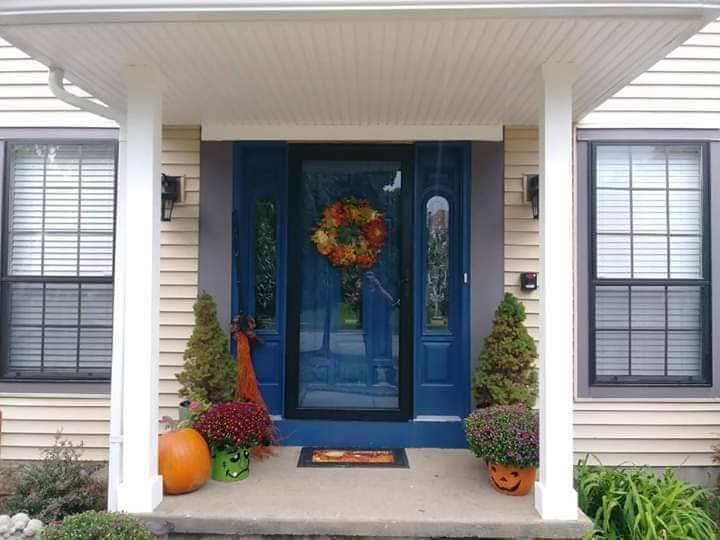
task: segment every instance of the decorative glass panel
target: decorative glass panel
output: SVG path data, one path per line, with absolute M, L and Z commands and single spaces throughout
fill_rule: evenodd
M 276 222 L 276 213 L 274 201 L 266 200 L 257 200 L 255 207 L 255 237 L 256 241 L 255 248 L 255 314 L 259 329 L 266 329 L 275 327 L 276 319 L 276 275 L 277 253 Z
M 449 226 L 450 210 L 448 200 L 441 196 L 432 196 L 426 204 L 426 284 L 425 307 L 426 317 L 425 324 L 427 329 L 448 329 L 449 309 L 448 303 L 449 295 Z

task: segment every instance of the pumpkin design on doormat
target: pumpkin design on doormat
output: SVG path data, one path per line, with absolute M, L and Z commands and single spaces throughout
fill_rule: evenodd
M 495 490 L 505 495 L 516 496 L 525 496 L 533 486 L 536 478 L 536 469 L 531 467 L 525 468 L 504 466 L 496 463 L 488 463 L 488 472 L 491 484 Z
M 312 458 L 313 463 L 375 463 L 390 464 L 395 462 L 395 456 L 393 450 L 346 450 L 324 449 L 317 449 L 313 451 Z

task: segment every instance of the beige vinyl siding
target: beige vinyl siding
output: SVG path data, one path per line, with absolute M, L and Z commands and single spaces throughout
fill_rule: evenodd
M 165 127 L 163 132 L 162 171 L 168 174 L 185 176 L 186 199 L 184 204 L 176 206 L 172 221 L 161 225 L 160 352 L 160 415 L 176 415 L 178 401 L 175 374 L 182 363 L 182 355 L 193 324 L 192 306 L 197 293 L 199 198 L 200 127 Z M 52 444 L 55 433 L 61 429 L 67 439 L 84 443 L 86 459 L 106 459 L 110 412 L 108 396 L 55 394 L 0 394 L 0 408 L 3 418 L 0 434 L 0 460 L 36 459 L 41 456 L 41 449 Z
M 504 250 L 505 256 L 504 283 L 506 292 L 511 292 L 523 300 L 527 314 L 526 324 L 533 337 L 538 338 L 539 316 L 539 293 L 522 291 L 519 285 L 521 272 L 539 271 L 539 222 L 533 218 L 530 204 L 525 201 L 523 189 L 523 175 L 538 174 L 538 135 L 536 127 L 509 127 L 505 130 L 504 209 Z
M 55 434 L 61 429 L 64 437 L 76 443 L 83 442 L 85 459 L 106 459 L 106 454 L 110 414 L 109 397 L 92 395 L 28 394 L 1 394 L 0 399 L 0 409 L 3 417 L 0 432 L 0 460 L 28 460 L 41 458 L 41 449 L 52 445 Z
M 179 387 L 175 379 L 175 374 L 182 365 L 186 342 L 192 331 L 194 318 L 192 309 L 198 290 L 199 202 L 200 162 L 200 127 L 165 127 L 163 135 L 162 170 L 168 175 L 181 175 L 185 177 L 185 203 L 176 207 L 171 221 L 162 223 L 161 231 L 160 322 L 160 414 L 177 417 L 177 391 Z
M 584 400 L 575 402 L 574 426 L 576 459 L 580 459 L 590 453 L 596 460 L 609 465 L 630 464 L 664 466 L 703 466 L 712 465 L 711 447 L 720 439 L 720 401 L 684 401 L 678 400 L 656 401 Z M 522 198 L 522 175 L 538 173 L 538 140 L 536 128 L 510 127 L 505 129 L 505 289 L 522 298 L 528 313 L 528 325 L 532 334 L 537 338 L 538 299 L 543 290 L 527 294 L 519 289 L 519 271 L 539 270 L 539 248 L 538 221 L 532 218 L 530 207 Z
M 95 128 L 99 127 L 116 128 L 117 126 L 114 122 L 80 110 L 54 98 L 48 85 L 48 70 L 46 66 L 32 59 L 27 55 L 4 40 L 0 38 L 0 127 L 5 128 L 21 127 L 25 128 L 44 127 L 68 128 L 72 127 Z M 66 87 L 70 92 L 87 98 L 87 93 L 66 81 Z
M 713 22 L 663 59 L 581 120 L 579 127 L 590 128 L 720 128 L 720 22 Z

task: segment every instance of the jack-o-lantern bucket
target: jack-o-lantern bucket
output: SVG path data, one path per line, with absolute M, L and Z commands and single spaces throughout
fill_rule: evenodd
M 248 448 L 236 448 L 234 449 L 213 450 L 212 457 L 212 469 L 211 476 L 213 480 L 227 482 L 232 482 L 245 479 L 249 476 L 250 460 L 250 453 Z
M 527 494 L 534 485 L 536 478 L 536 469 L 532 467 L 527 468 L 511 467 L 495 463 L 488 463 L 488 468 L 489 482 L 496 491 L 502 494 L 512 496 L 523 496 Z

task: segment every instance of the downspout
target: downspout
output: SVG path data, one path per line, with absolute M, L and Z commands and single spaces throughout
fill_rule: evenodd
M 125 120 L 124 115 L 106 106 L 96 103 L 90 98 L 78 96 L 67 91 L 64 86 L 64 70 L 57 66 L 50 66 L 48 84 L 51 91 L 56 98 L 70 105 L 85 111 L 114 121 L 122 126 Z
M 124 321 L 124 299 L 125 285 L 124 272 L 115 265 L 114 272 L 113 335 L 112 346 L 110 424 L 108 476 L 108 509 L 115 512 L 118 508 L 117 493 L 122 476 L 122 443 L 123 439 L 122 426 L 123 397 Z M 67 91 L 64 86 L 64 70 L 56 66 L 50 66 L 48 84 L 51 91 L 56 98 L 72 106 L 93 114 L 115 121 L 119 126 L 119 137 L 116 194 L 116 223 L 125 223 L 127 205 L 125 198 L 125 168 L 126 140 L 125 117 L 113 109 L 99 104 L 88 98 L 78 96 Z M 115 260 L 124 260 L 126 251 L 124 233 L 121 227 L 115 227 Z

